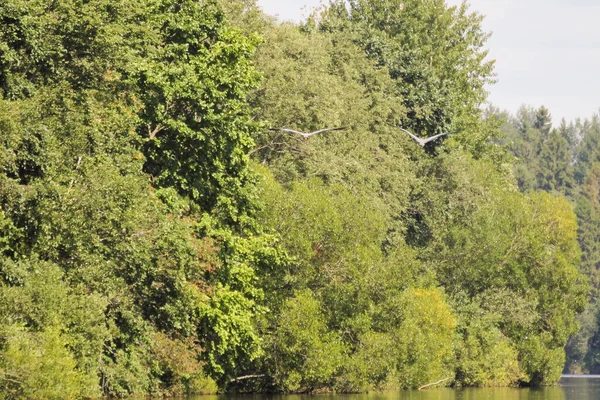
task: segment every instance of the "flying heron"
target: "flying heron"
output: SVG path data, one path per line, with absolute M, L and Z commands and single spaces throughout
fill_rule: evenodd
M 416 136 L 407 130 L 400 127 L 397 128 L 411 136 L 420 146 L 424 147 L 427 143 L 447 134 L 447 132 L 442 133 L 423 139 Z
M 302 136 L 306 139 L 313 135 L 327 131 L 340 130 L 347 129 L 344 127 L 338 127 L 334 128 L 326 128 L 310 132 L 303 132 L 287 128 L 270 128 L 270 130 L 275 131 L 282 131 L 292 133 L 294 133 Z

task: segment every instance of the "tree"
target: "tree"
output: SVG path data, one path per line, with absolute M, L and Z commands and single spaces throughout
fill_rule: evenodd
M 457 7 L 448 7 L 444 1 L 404 1 L 354 0 L 349 2 L 333 1 L 323 14 L 318 17 L 319 29 L 330 32 L 343 31 L 376 63 L 387 68 L 402 98 L 402 103 L 407 111 L 405 116 L 398 116 L 395 122 L 424 136 L 445 132 L 455 133 L 458 141 L 476 154 L 483 156 L 493 148 L 489 146 L 494 130 L 485 129 L 481 124 L 479 107 L 486 97 L 484 85 L 493 82 L 493 61 L 486 60 L 487 52 L 483 47 L 489 35 L 481 29 L 482 16 L 469 11 L 466 2 Z
M 167 13 L 153 28 L 160 32 L 156 41 L 150 44 L 149 55 L 128 66 L 128 81 L 134 85 L 143 105 L 138 133 L 147 140 L 143 150 L 147 159 L 144 168 L 152 177 L 157 186 L 176 187 L 180 193 L 189 197 L 207 212 L 215 211 L 221 219 L 231 224 L 238 223 L 252 208 L 251 201 L 244 189 L 252 179 L 247 172 L 247 153 L 252 145 L 251 134 L 255 129 L 245 97 L 249 90 L 256 86 L 258 77 L 251 65 L 250 57 L 254 43 L 236 31 L 224 24 L 224 14 L 215 1 L 189 2 L 165 2 Z
M 506 303 L 510 299 L 519 303 L 524 312 L 516 314 L 506 312 L 496 326 L 510 341 L 517 353 L 520 368 L 526 375 L 521 379 L 518 372 L 512 379 L 520 379 L 529 384 L 546 384 L 558 378 L 564 361 L 563 348 L 567 340 L 576 330 L 575 314 L 582 311 L 585 304 L 586 283 L 577 269 L 580 254 L 576 238 L 576 219 L 570 204 L 563 199 L 544 194 L 523 195 L 508 186 L 501 175 L 490 175 L 490 168 L 466 159 L 455 158 L 439 158 L 427 167 L 427 187 L 414 202 L 421 215 L 421 224 L 426 226 L 429 233 L 425 242 L 417 244 L 422 248 L 419 257 L 436 270 L 437 279 L 459 306 L 469 303 L 489 291 L 508 290 L 510 294 L 501 300 L 506 308 L 519 309 Z M 526 323 L 523 316 L 534 319 Z M 465 327 L 457 327 L 467 332 L 471 328 Z M 460 322 L 470 318 L 459 318 Z
M 3 316 L 1 330 L 12 333 L 1 340 L 0 351 L 9 368 L 24 379 L 12 384 L 8 375 L 0 377 L 1 384 L 27 397 L 53 396 L 43 372 L 63 368 L 71 396 L 121 395 L 215 390 L 214 380 L 228 380 L 237 367 L 262 353 L 253 318 L 262 313 L 255 272 L 270 252 L 271 238 L 261 236 L 251 220 L 254 201 L 246 151 L 251 145 L 252 124 L 245 96 L 257 80 L 249 61 L 254 42 L 228 26 L 219 5 L 215 1 L 189 2 L 154 1 L 134 2 L 80 1 L 28 2 L 13 0 L 0 5 L 0 83 L 1 87 L 0 146 L 0 195 L 2 242 L 0 274 Z M 56 358 L 40 362 L 21 347 L 36 340 Z M 56 293 L 57 300 L 37 303 L 30 292 L 33 284 L 40 287 L 42 299 Z M 80 308 L 58 312 L 54 304 L 59 299 Z M 9 307 L 13 298 L 34 304 L 19 310 Z M 37 275 L 33 272 L 48 264 L 58 273 Z M 176 349 L 172 355 L 165 355 L 164 348 Z
M 571 162 L 572 156 L 567 139 L 563 137 L 557 129 L 552 129 L 548 134 L 546 139 L 542 145 L 538 156 L 539 160 L 539 171 L 537 177 L 537 187 L 544 191 L 555 192 L 569 193 L 573 187 L 573 174 Z

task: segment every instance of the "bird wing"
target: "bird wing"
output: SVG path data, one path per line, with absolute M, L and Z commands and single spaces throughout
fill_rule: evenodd
M 423 139 L 425 144 L 426 143 L 429 142 L 447 134 L 447 132 L 444 132 L 430 137 L 425 139 Z
M 344 127 L 336 127 L 334 128 L 326 128 L 311 132 L 306 135 L 312 135 L 328 131 L 339 130 L 347 129 Z
M 399 127 L 397 128 L 399 129 L 411 136 L 411 137 L 421 145 L 423 146 L 424 144 L 423 139 L 420 138 L 416 136 L 407 130 L 403 128 Z
M 282 131 L 299 134 L 303 136 L 308 135 L 304 132 L 303 132 L 287 128 L 270 128 L 270 130 L 277 131 Z

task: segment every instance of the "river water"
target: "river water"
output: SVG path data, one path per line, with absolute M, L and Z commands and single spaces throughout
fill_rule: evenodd
M 562 377 L 557 386 L 538 388 L 534 389 L 528 388 L 469 388 L 463 389 L 437 388 L 425 389 L 420 391 L 412 390 L 365 394 L 352 394 L 346 395 L 342 394 L 328 395 L 270 395 L 236 396 L 227 395 L 219 396 L 199 396 L 189 397 L 188 400 L 600 400 L 600 376 L 576 376 L 568 375 Z

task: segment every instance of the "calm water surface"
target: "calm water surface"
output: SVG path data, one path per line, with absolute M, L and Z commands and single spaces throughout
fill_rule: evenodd
M 366 394 L 338 395 L 296 395 L 280 396 L 266 395 L 244 396 L 201 396 L 191 397 L 187 400 L 480 400 L 600 400 L 600 376 L 587 377 L 577 376 L 563 376 L 557 386 L 536 389 L 522 388 L 479 388 L 457 389 L 441 388 L 427 389 L 420 391 L 413 390 Z

